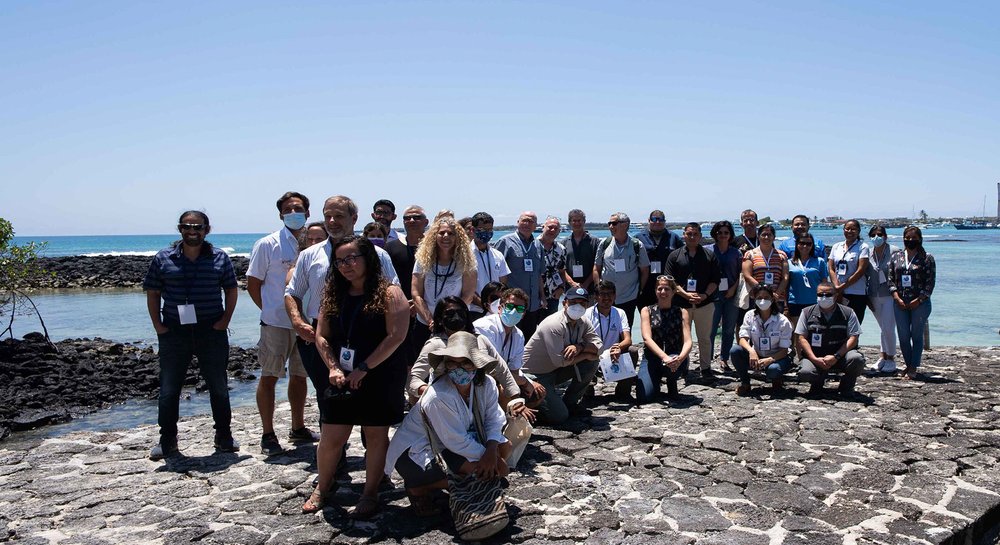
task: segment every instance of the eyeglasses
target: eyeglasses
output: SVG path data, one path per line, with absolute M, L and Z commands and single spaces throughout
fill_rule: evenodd
M 180 223 L 177 228 L 182 231 L 188 230 L 192 230 L 198 232 L 204 231 L 207 225 L 203 224 Z
M 526 305 L 519 305 L 512 303 L 507 303 L 504 305 L 504 309 L 510 311 L 515 311 L 519 313 L 526 313 Z
M 360 254 L 353 254 L 344 257 L 346 258 L 338 259 L 333 259 L 332 264 L 335 268 L 340 269 L 345 265 L 352 266 L 356 264 L 357 260 L 363 256 Z
M 403 218 L 404 221 L 420 221 L 426 219 L 426 216 L 422 214 L 417 214 L 419 215 L 404 215 Z
M 648 221 L 651 223 L 664 223 L 665 221 L 665 217 L 654 217 L 650 216 Z
M 373 212 L 374 215 L 378 217 L 387 217 L 392 215 L 392 211 L 387 209 L 375 209 Z
M 460 358 L 446 357 L 443 362 L 446 369 L 451 370 L 462 367 L 468 371 L 472 371 L 476 370 L 475 364 L 465 358 Z

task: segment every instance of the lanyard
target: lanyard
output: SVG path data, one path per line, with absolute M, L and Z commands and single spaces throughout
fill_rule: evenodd
M 913 263 L 919 255 L 919 252 L 915 252 L 912 258 L 908 259 L 905 257 L 908 251 L 904 250 L 905 271 L 909 272 L 911 268 Z
M 528 253 L 531 252 L 533 246 L 535 241 L 534 238 L 530 238 L 527 244 L 518 234 L 518 239 L 520 242 L 524 253 L 524 257 L 528 257 Z
M 623 258 L 623 255 L 628 244 L 628 239 L 625 244 L 620 246 L 617 241 L 613 241 L 614 245 L 613 258 Z
M 351 335 L 359 313 L 364 304 L 363 298 L 359 300 L 352 310 L 350 318 L 350 327 L 345 326 L 344 320 L 345 316 L 343 312 L 339 316 L 339 320 L 341 331 L 344 335 L 345 348 L 350 348 L 351 339 Z
M 504 354 L 504 359 L 510 366 L 510 357 L 512 352 L 514 332 L 512 327 L 510 334 L 503 330 L 503 339 L 501 349 Z
M 456 265 L 456 261 L 454 258 L 446 268 L 444 276 L 438 273 L 439 265 L 435 262 L 433 271 L 434 279 L 434 297 L 435 301 L 439 299 L 446 286 L 449 279 L 455 271 Z M 444 278 L 441 282 L 439 287 L 439 278 Z
M 747 235 L 744 234 L 743 236 L 749 246 L 753 249 L 758 248 L 759 246 L 759 237 L 757 243 L 752 242 Z
M 492 259 L 490 253 L 490 249 L 491 248 L 487 247 L 486 251 L 479 251 L 477 247 L 478 258 L 483 264 L 488 273 L 489 281 L 492 282 L 493 280 L 492 271 L 493 273 L 492 264 Z M 485 261 L 483 255 L 485 254 Z
M 596 311 L 595 313 L 598 320 L 598 327 L 600 334 L 600 336 L 603 343 L 606 339 L 606 335 L 604 326 L 604 322 L 601 315 L 600 311 Z M 612 324 L 613 314 L 612 312 L 608 317 L 607 333 L 610 333 L 611 328 Z
M 768 255 L 765 261 L 764 266 L 765 270 L 769 270 L 772 268 L 771 263 L 771 259 L 776 251 L 773 247 L 771 251 Z M 763 257 L 763 253 L 761 251 L 760 253 L 761 257 Z M 774 268 L 778 268 L 780 267 L 776 267 Z
M 573 253 L 575 264 L 581 264 L 579 254 L 579 247 L 574 235 L 570 233 L 570 237 L 569 237 L 573 251 Z M 584 239 L 587 235 L 585 232 Z M 581 237 L 581 242 L 583 239 Z

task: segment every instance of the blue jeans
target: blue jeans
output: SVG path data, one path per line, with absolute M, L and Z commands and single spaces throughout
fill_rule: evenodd
M 714 349 L 715 341 L 721 322 L 722 332 L 720 358 L 723 362 L 729 361 L 730 352 L 734 344 L 734 339 L 738 316 L 740 310 L 736 303 L 736 296 L 728 299 L 720 299 L 715 302 L 715 310 L 712 321 L 711 330 L 711 342 Z
M 185 382 L 187 370 L 192 361 L 192 356 L 197 356 L 200 373 L 208 386 L 216 436 L 224 438 L 231 436 L 231 410 L 229 397 L 227 369 L 229 352 L 228 332 L 216 330 L 207 324 L 169 326 L 169 332 L 158 335 L 160 379 L 158 422 L 160 428 L 161 444 L 176 443 L 179 414 L 179 398 Z
M 731 360 L 737 372 L 739 379 L 743 385 L 750 385 L 749 353 L 741 345 L 737 345 L 732 348 L 730 354 Z M 787 356 L 770 364 L 763 370 L 768 380 L 773 381 L 782 377 L 792 367 L 792 360 Z
M 668 383 L 668 392 L 676 395 L 678 378 L 687 374 L 689 363 L 689 358 L 685 358 L 678 367 L 676 371 L 672 371 L 657 357 L 647 350 L 646 355 L 646 360 L 642 362 L 638 370 L 636 393 L 636 400 L 638 404 L 654 402 L 656 397 L 660 393 L 662 380 L 665 376 Z
M 905 366 L 916 369 L 920 364 L 924 343 L 924 329 L 932 309 L 931 302 L 929 298 L 913 310 L 901 310 L 897 304 L 893 306 L 899 343 Z
M 586 388 L 590 384 L 597 372 L 599 365 L 597 360 L 591 361 L 581 361 L 574 365 L 560 368 L 552 372 L 535 375 L 535 380 L 545 388 L 546 396 L 538 408 L 539 414 L 547 423 L 552 424 L 562 423 L 569 418 L 569 407 L 575 407 L 579 402 Z M 560 396 L 557 392 L 556 385 L 569 382 L 564 395 Z

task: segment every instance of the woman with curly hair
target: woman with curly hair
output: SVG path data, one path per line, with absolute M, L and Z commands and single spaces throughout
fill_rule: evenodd
M 378 512 L 378 487 L 382 478 L 388 442 L 388 427 L 402 421 L 404 408 L 403 391 L 406 379 L 406 362 L 399 347 L 406 337 L 409 320 L 408 302 L 400 288 L 387 282 L 382 274 L 380 259 L 372 243 L 364 237 L 350 235 L 333 242 L 333 253 L 317 325 L 316 343 L 320 356 L 329 369 L 329 388 L 324 392 L 317 392 L 325 406 L 322 415 L 322 432 L 317 454 L 319 476 L 316 488 L 302 507 L 305 513 L 321 510 L 334 480 L 335 471 L 354 425 L 361 425 L 366 441 L 366 480 L 360 500 L 351 513 L 351 518 L 368 519 Z
M 472 303 L 477 285 L 477 266 L 470 249 L 470 242 L 465 232 L 451 215 L 443 214 L 436 218 L 421 241 L 416 252 L 411 291 L 413 302 L 417 315 L 412 334 L 414 346 L 422 346 L 429 337 L 435 308 L 438 302 L 448 296 L 457 296 L 468 304 Z

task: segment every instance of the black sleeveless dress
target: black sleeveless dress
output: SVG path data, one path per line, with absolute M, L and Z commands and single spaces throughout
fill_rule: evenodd
M 358 388 L 348 399 L 336 398 L 326 401 L 322 423 L 370 426 L 388 426 L 397 424 L 402 421 L 404 413 L 404 391 L 407 369 L 401 345 L 391 356 L 369 371 Z M 335 354 L 344 346 L 355 350 L 354 363 L 358 364 L 366 360 L 387 335 L 384 314 L 370 314 L 362 310 L 365 295 L 346 297 L 338 317 L 330 317 L 330 335 L 326 338 Z
M 661 309 L 656 305 L 649 305 L 648 309 L 652 336 L 657 345 L 667 354 L 679 354 L 684 345 L 683 336 L 683 322 L 681 308 L 672 305 L 669 309 Z M 648 352 L 647 357 L 653 357 L 652 352 Z

